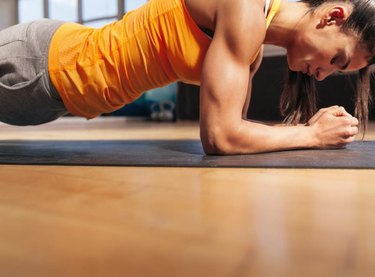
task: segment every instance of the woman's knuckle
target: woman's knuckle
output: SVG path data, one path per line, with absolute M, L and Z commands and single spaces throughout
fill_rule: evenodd
M 345 117 L 344 119 L 343 117 L 344 124 L 348 125 L 352 125 L 352 121 L 351 118 L 347 117 Z
M 343 137 L 346 138 L 352 135 L 351 130 L 345 130 L 343 133 Z

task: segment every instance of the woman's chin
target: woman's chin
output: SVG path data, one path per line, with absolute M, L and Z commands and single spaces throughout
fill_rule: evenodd
M 296 68 L 292 66 L 288 65 L 289 70 L 295 72 L 301 71 Z

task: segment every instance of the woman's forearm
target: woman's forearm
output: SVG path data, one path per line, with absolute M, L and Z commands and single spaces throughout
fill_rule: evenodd
M 207 154 L 220 154 L 224 155 L 235 154 L 245 154 L 266 152 L 293 149 L 310 148 L 315 147 L 312 131 L 313 131 L 311 127 L 302 125 L 296 126 L 269 126 L 264 124 L 243 120 L 238 127 L 226 132 L 217 128 L 215 134 L 208 135 L 212 138 L 208 140 L 202 134 L 202 139 L 203 145 Z
M 207 124 L 202 126 L 201 131 L 201 138 L 204 149 L 207 154 L 243 154 L 295 149 L 308 148 L 340 148 L 353 141 L 358 133 L 358 120 L 350 115 L 341 107 L 334 107 L 327 109 L 322 109 L 311 119 L 307 125 L 287 126 L 270 126 L 260 123 L 243 120 L 237 122 L 228 120 L 228 118 L 222 118 L 222 122 L 215 120 L 216 124 Z

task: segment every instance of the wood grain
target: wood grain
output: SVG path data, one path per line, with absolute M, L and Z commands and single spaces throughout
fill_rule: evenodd
M 0 276 L 328 276 L 375 276 L 375 171 L 367 170 L 226 169 L 102 167 L 0 166 Z M 196 139 L 199 135 L 197 123 L 155 124 L 106 118 L 87 122 L 82 120 L 67 118 L 48 125 L 31 128 L 18 128 L 0 125 L 0 139 L 158 139 L 173 138 Z M 373 125 L 367 138 L 374 138 Z

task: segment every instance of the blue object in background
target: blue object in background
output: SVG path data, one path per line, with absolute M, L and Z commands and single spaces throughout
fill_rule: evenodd
M 132 103 L 125 106 L 116 112 L 112 113 L 112 115 L 121 116 L 129 116 L 146 117 L 150 117 L 151 111 L 151 106 L 155 103 L 161 103 L 167 100 L 171 101 L 176 105 L 177 87 L 177 83 L 173 83 L 173 84 L 160 88 L 155 89 L 145 92 L 142 96 Z

